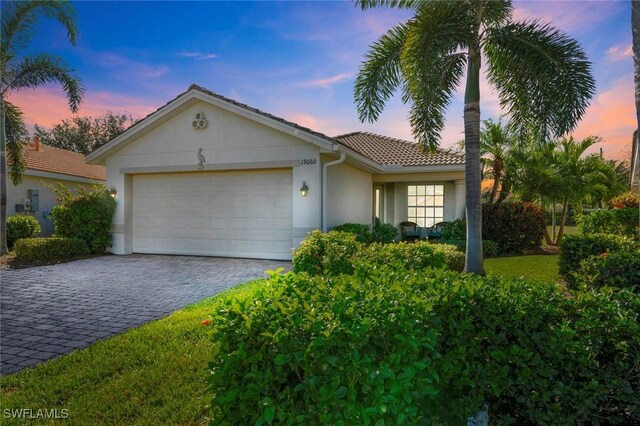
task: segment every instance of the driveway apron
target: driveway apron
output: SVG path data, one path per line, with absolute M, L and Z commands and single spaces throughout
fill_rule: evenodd
M 0 374 L 10 374 L 32 365 L 87 346 L 94 342 L 167 315 L 175 310 L 249 280 L 266 276 L 263 271 L 281 268 L 289 269 L 291 265 L 285 261 L 182 256 L 130 255 L 126 256 L 105 256 L 61 264 L 0 272 Z

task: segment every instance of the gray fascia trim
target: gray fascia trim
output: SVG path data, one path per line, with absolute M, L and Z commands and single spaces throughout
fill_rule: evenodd
M 455 171 L 465 171 L 465 165 L 463 164 L 461 165 L 444 165 L 422 166 L 412 166 L 384 165 L 383 164 L 381 174 L 391 173 L 395 174 L 398 173 L 415 173 L 432 172 Z
M 203 170 L 196 164 L 169 166 L 132 167 L 126 167 L 119 170 L 121 174 L 165 173 L 186 172 L 217 171 L 247 170 L 258 169 L 295 168 L 300 166 L 300 160 L 285 160 L 283 161 L 245 162 L 214 164 L 205 164 Z
M 89 178 L 71 175 L 62 174 L 53 172 L 47 172 L 38 170 L 30 169 L 26 169 L 24 174 L 27 176 L 31 176 L 38 177 L 60 180 L 70 181 L 84 183 L 104 183 L 105 181 L 101 179 L 93 178 Z

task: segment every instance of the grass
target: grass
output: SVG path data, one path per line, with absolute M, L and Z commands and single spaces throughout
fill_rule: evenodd
M 496 275 L 508 277 L 519 277 L 523 276 L 529 279 L 537 281 L 556 282 L 560 279 L 558 272 L 558 263 L 559 255 L 530 255 L 528 256 L 519 256 L 494 258 L 485 260 L 485 269 L 488 275 Z
M 175 312 L 167 317 L 144 325 L 108 339 L 96 343 L 87 348 L 22 371 L 16 374 L 0 378 L 0 410 L 24 408 L 39 409 L 68 409 L 66 424 L 103 424 L 116 425 L 161 424 L 199 425 L 208 423 L 207 366 L 210 355 L 209 328 L 200 324 L 214 308 L 217 299 L 245 292 L 262 281 L 249 282 Z M 24 424 L 24 420 L 8 420 L 3 418 L 1 424 Z
M 579 231 L 577 226 L 565 226 L 564 231 L 564 235 L 576 235 L 580 232 Z M 552 233 L 552 227 L 551 225 L 547 225 L 547 229 L 550 236 Z M 559 225 L 557 225 L 556 228 L 556 233 L 558 233 L 559 229 Z

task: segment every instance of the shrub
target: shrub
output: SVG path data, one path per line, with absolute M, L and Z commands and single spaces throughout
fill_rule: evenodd
M 589 257 L 581 261 L 578 270 L 573 273 L 575 281 L 591 289 L 599 289 L 605 286 L 635 289 L 636 292 L 640 292 L 640 251 L 631 252 L 625 251 L 616 251 L 611 253 L 605 252 L 599 255 Z
M 483 253 L 484 257 L 493 257 L 499 255 L 499 251 L 498 246 L 494 241 L 488 240 L 482 240 L 483 248 Z M 460 252 L 465 253 L 466 251 L 466 239 L 458 240 L 446 240 L 442 239 L 438 242 L 455 246 Z
M 633 208 L 638 209 L 640 206 L 640 194 L 631 191 L 613 198 L 607 202 L 610 208 L 616 209 Z
M 8 247 L 12 247 L 17 239 L 29 238 L 34 237 L 41 232 L 41 228 L 37 218 L 30 216 L 15 215 L 8 217 L 6 222 L 7 242 Z
M 420 271 L 429 268 L 445 268 L 462 272 L 464 268 L 464 254 L 460 253 L 456 247 L 443 244 L 434 244 L 424 241 L 412 243 L 401 242 L 396 244 L 373 244 L 362 249 L 353 260 L 356 270 L 363 272 L 374 269 L 378 269 L 384 265 L 409 271 Z
M 640 418 L 640 351 L 640 325 L 637 321 L 640 297 L 627 291 L 593 293 L 585 292 L 568 299 L 558 286 L 515 280 L 505 280 L 433 270 L 426 273 L 411 273 L 383 266 L 367 276 L 313 277 L 295 274 L 275 275 L 253 292 L 223 301 L 212 315 L 213 351 L 209 381 L 213 396 L 211 407 L 216 424 L 461 424 L 485 402 L 489 402 L 492 422 L 499 424 L 637 423 Z
M 91 254 L 85 242 L 79 239 L 52 237 L 50 238 L 29 238 L 17 240 L 14 246 L 16 257 L 19 261 L 30 263 L 38 263 L 68 260 L 77 256 L 85 256 Z
M 311 275 L 329 274 L 327 275 L 349 274 L 353 273 L 352 257 L 363 248 L 362 243 L 357 242 L 354 234 L 345 232 L 333 231 L 325 233 L 316 230 L 312 232 L 303 240 L 298 248 L 294 252 L 292 258 L 294 272 L 306 272 Z
M 58 197 L 59 204 L 54 207 L 51 213 L 54 218 L 54 233 L 60 237 L 81 239 L 86 243 L 92 253 L 103 253 L 111 244 L 112 239 L 111 230 L 112 218 L 116 209 L 116 202 L 104 186 L 94 186 L 92 191 L 88 191 L 82 188 L 78 188 L 78 193 L 74 194 L 61 185 L 51 188 Z
M 582 234 L 606 233 L 633 237 L 637 237 L 639 233 L 639 211 L 637 207 L 628 207 L 617 209 L 597 210 L 585 215 L 578 216 L 577 220 L 579 229 Z
M 559 274 L 564 277 L 570 287 L 574 288 L 577 282 L 573 273 L 579 269 L 581 261 L 595 255 L 599 255 L 605 252 L 614 252 L 620 250 L 631 250 L 633 245 L 632 241 L 624 237 L 610 234 L 592 234 L 588 235 L 568 235 L 563 238 L 560 248 L 559 267 Z
M 394 241 L 399 231 L 391 224 L 386 223 L 382 223 L 379 218 L 376 218 L 374 225 L 372 229 L 372 241 L 377 242 L 386 243 L 390 243 Z
M 466 221 L 462 219 L 457 219 L 445 225 L 442 236 L 441 240 L 455 241 L 459 241 L 461 240 L 466 241 Z
M 353 223 L 347 223 L 340 225 L 333 228 L 332 231 L 341 232 L 345 232 L 350 233 L 355 235 L 357 241 L 363 243 L 368 244 L 372 242 L 372 235 L 370 227 L 368 225 Z
M 500 254 L 519 254 L 538 247 L 545 234 L 546 226 L 545 213 L 540 207 L 532 203 L 512 202 L 506 202 L 497 204 L 482 204 L 482 219 L 483 239 L 494 241 L 497 245 Z

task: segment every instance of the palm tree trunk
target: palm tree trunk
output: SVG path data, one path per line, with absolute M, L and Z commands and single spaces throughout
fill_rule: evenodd
M 564 234 L 564 232 L 566 220 L 568 216 L 568 208 L 569 202 L 567 198 L 565 198 L 563 202 L 563 214 L 562 212 L 560 227 L 556 241 L 556 245 L 560 245 Z
M 556 242 L 556 206 L 555 199 L 552 198 L 551 204 L 552 234 L 552 241 L 554 245 Z
M 553 245 L 553 241 L 549 233 L 548 227 L 546 225 L 546 218 L 545 220 L 545 228 L 544 226 L 545 232 L 545 240 L 547 245 Z M 546 210 L 545 206 L 544 199 L 541 199 L 541 206 L 542 210 L 546 212 Z M 545 214 L 545 219 L 546 217 L 546 213 Z
M 6 224 L 7 202 L 7 173 L 6 150 L 5 116 L 4 100 L 0 97 L 0 254 L 8 254 Z
M 489 200 L 489 203 L 492 204 L 495 202 L 499 187 L 500 187 L 502 176 L 502 171 L 500 163 L 498 160 L 495 160 L 493 168 L 494 180 Z
M 465 167 L 466 189 L 466 214 L 467 228 L 465 272 L 485 275 L 483 264 L 482 233 L 481 186 L 480 159 L 480 93 L 479 86 L 480 64 L 480 55 L 478 47 L 469 49 L 467 79 L 465 93 L 464 121 L 465 127 Z

